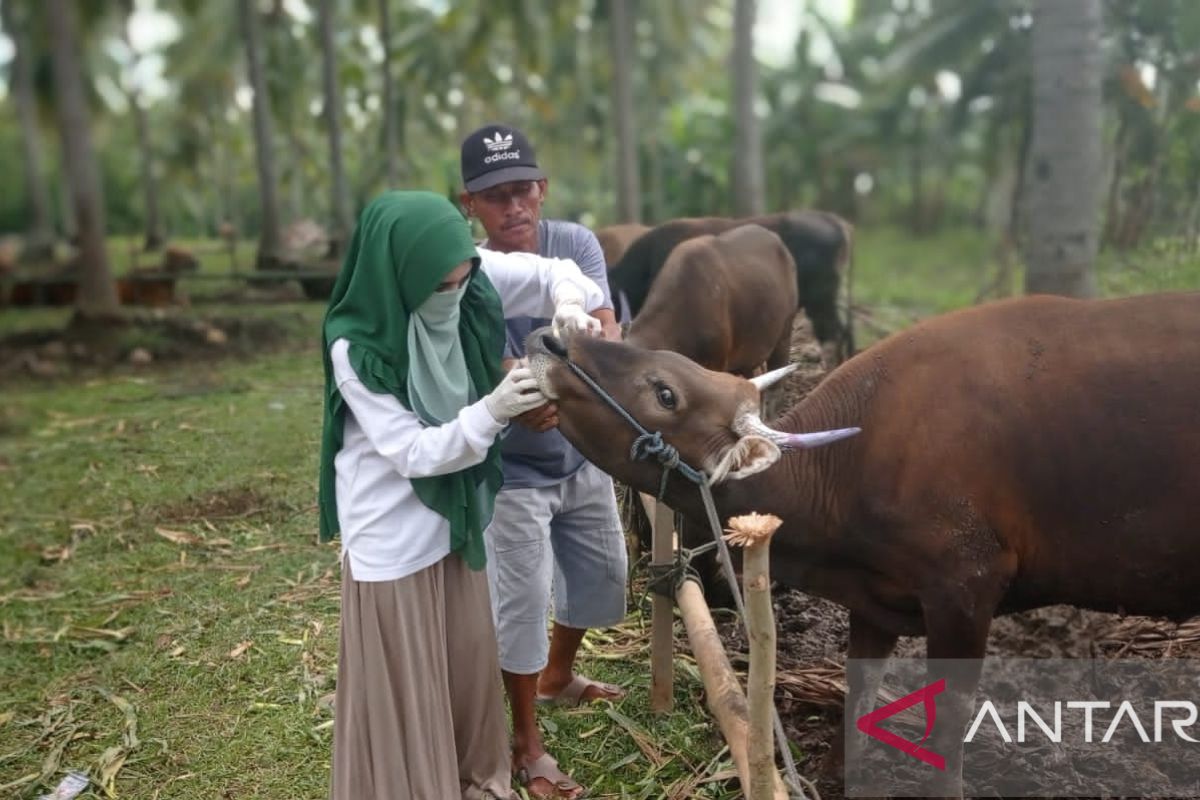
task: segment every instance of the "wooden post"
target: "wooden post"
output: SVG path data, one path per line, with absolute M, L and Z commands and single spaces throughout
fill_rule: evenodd
M 743 581 L 750 661 L 747 692 L 749 700 L 749 765 L 751 782 L 747 794 L 748 800 L 770 800 L 774 788 L 773 779 L 778 780 L 774 758 L 773 704 L 775 683 L 776 635 L 770 589 L 769 564 L 770 538 L 782 521 L 773 515 L 750 514 L 730 519 L 727 540 L 730 544 L 744 546 Z
M 652 598 L 651 677 L 650 707 L 652 711 L 659 713 L 668 712 L 673 708 L 673 636 L 674 610 L 671 598 L 655 593 Z M 672 565 L 674 558 L 674 546 L 673 513 L 669 507 L 643 494 L 641 498 L 653 523 L 652 532 L 652 551 L 651 566 Z

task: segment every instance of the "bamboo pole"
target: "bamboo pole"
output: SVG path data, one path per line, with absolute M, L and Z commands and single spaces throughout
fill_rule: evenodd
M 686 580 L 677 592 L 676 599 L 684 621 L 692 651 L 704 683 L 707 706 L 715 718 L 728 745 L 744 792 L 752 786 L 752 774 L 748 748 L 747 702 L 731 666 L 699 585 L 693 580 Z M 772 762 L 770 772 L 773 776 L 773 800 L 788 800 L 788 793 Z
M 769 563 L 770 538 L 781 524 L 781 519 L 772 515 L 750 514 L 731 518 L 726 539 L 732 545 L 744 547 L 743 572 L 743 587 L 750 652 L 750 661 L 747 691 L 749 702 L 749 755 L 750 783 L 747 795 L 749 800 L 769 800 L 774 788 L 773 779 L 778 780 L 774 759 L 773 707 L 776 665 L 776 634 L 770 590 Z

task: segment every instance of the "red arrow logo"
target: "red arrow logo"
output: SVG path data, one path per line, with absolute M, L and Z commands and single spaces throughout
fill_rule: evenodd
M 921 746 L 931 734 L 936 717 L 936 695 L 944 691 L 946 687 L 945 679 L 941 679 L 860 717 L 856 722 L 858 730 L 880 741 L 940 770 L 945 771 L 945 760 L 943 756 Z M 919 743 L 906 740 L 891 732 L 879 727 L 877 723 L 901 712 L 923 701 L 926 720 L 925 733 Z

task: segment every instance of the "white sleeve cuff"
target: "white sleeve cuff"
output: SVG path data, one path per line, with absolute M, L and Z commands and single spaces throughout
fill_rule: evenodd
M 492 444 L 497 436 L 506 426 L 495 419 L 487 408 L 484 399 L 480 400 L 463 408 L 459 413 L 458 417 L 464 437 L 476 452 L 485 452 Z

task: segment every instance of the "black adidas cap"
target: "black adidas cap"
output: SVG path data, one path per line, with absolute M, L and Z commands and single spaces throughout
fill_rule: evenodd
M 545 179 L 545 175 L 538 167 L 534 150 L 525 136 L 517 129 L 503 124 L 493 124 L 482 127 L 466 137 L 461 148 L 461 170 L 463 182 L 468 192 L 477 192 L 506 182 Z

